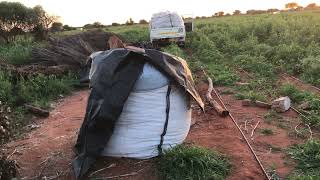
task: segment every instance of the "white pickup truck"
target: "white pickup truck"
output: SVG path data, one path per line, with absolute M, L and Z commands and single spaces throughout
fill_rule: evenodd
M 161 44 L 165 44 L 173 42 L 177 43 L 180 47 L 185 45 L 185 41 L 186 33 L 183 18 L 176 13 L 167 11 L 166 12 L 162 12 L 158 13 L 152 15 L 152 17 L 150 21 L 150 40 L 153 45 L 157 47 L 157 46 Z

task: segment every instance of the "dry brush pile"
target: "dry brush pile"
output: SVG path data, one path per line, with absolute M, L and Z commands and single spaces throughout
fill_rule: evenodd
M 87 57 L 94 51 L 99 51 L 109 49 L 107 42 L 109 38 L 115 34 L 107 32 L 100 30 L 93 30 L 95 31 L 90 31 L 62 38 L 50 38 L 46 47 L 42 47 L 34 48 L 32 52 L 33 61 L 37 64 L 54 65 L 54 66 L 59 65 L 69 65 L 76 68 L 82 67 L 86 62 Z

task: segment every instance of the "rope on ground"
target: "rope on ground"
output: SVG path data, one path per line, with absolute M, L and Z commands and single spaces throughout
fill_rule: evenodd
M 311 120 L 303 114 L 298 110 L 295 108 L 291 106 L 290 108 L 301 116 L 309 121 Z M 310 141 L 313 137 L 313 134 L 311 128 L 309 124 L 306 123 L 303 125 L 307 126 L 310 134 L 309 139 Z M 301 123 L 299 124 L 295 127 L 295 131 L 299 134 L 300 133 L 297 129 L 298 126 L 302 124 Z
M 284 74 L 291 78 L 296 80 L 297 81 L 302 82 L 300 83 L 306 84 L 305 82 L 304 82 L 298 78 L 297 78 L 286 73 L 282 73 Z M 320 88 L 317 87 L 310 84 L 307 84 L 309 86 L 316 90 L 320 92 Z
M 270 180 L 270 178 L 263 166 L 261 162 L 257 156 L 255 152 L 250 144 L 248 140 L 240 128 L 232 114 L 231 114 L 229 110 L 229 116 L 232 120 L 235 125 L 240 132 L 245 141 L 248 146 L 250 150 L 254 156 L 255 159 L 258 163 L 266 178 L 266 179 Z M 228 110 L 223 101 L 221 97 L 215 89 L 213 87 L 213 90 L 215 94 L 218 98 L 223 107 L 227 110 Z

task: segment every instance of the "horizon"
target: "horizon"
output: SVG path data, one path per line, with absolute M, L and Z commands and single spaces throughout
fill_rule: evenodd
M 103 24 L 108 25 L 115 22 L 122 24 L 126 22 L 130 17 L 136 22 L 142 19 L 149 21 L 153 13 L 166 10 L 174 11 L 181 15 L 190 14 L 194 17 L 199 16 L 210 16 L 219 11 L 232 14 L 234 10 L 240 10 L 243 14 L 248 10 L 254 9 L 257 10 L 265 10 L 273 8 L 280 9 L 285 9 L 285 4 L 291 2 L 297 2 L 299 5 L 304 7 L 311 3 L 315 3 L 320 5 L 320 0 L 299 0 L 295 1 L 289 0 L 270 1 L 266 0 L 262 0 L 258 3 L 253 0 L 243 0 L 240 2 L 236 0 L 229 0 L 222 2 L 218 2 L 218 0 L 202 0 L 190 2 L 185 2 L 181 0 L 172 1 L 164 0 L 159 4 L 151 3 L 146 0 L 142 0 L 139 2 L 135 2 L 127 0 L 108 2 L 99 0 L 83 1 L 70 0 L 66 1 L 58 0 L 53 1 L 51 0 L 7 0 L 10 2 L 19 2 L 29 7 L 33 7 L 40 4 L 49 14 L 56 15 L 60 17 L 59 21 L 65 24 L 76 27 L 81 27 L 87 24 L 95 22 L 100 22 Z

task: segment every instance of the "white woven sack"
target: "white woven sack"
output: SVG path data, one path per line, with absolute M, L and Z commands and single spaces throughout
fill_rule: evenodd
M 122 157 L 128 157 L 132 158 L 145 159 L 157 156 L 159 152 L 157 148 L 160 142 L 160 138 L 163 131 L 166 118 L 166 97 L 168 86 L 164 86 L 164 87 L 148 91 L 134 92 L 130 94 L 124 106 L 122 113 L 116 123 L 114 132 L 102 154 L 103 156 Z M 170 96 L 170 108 L 168 124 L 166 135 L 164 137 L 163 145 L 162 147 L 164 150 L 182 143 L 185 139 L 189 131 L 191 120 L 191 111 L 189 101 L 191 100 L 184 90 L 174 87 L 173 85 Z

